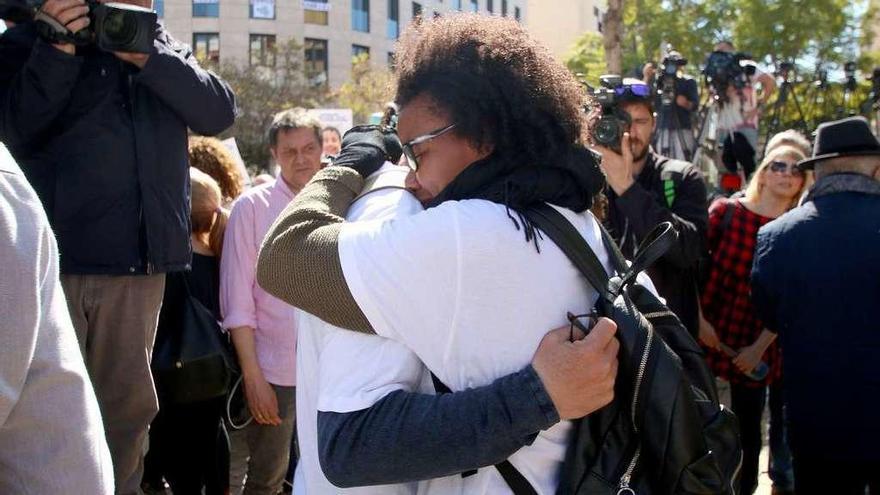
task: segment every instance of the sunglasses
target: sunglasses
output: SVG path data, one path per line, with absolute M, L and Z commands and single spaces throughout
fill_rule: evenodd
M 638 83 L 636 84 L 627 84 L 616 87 L 614 90 L 616 96 L 621 97 L 629 95 L 641 98 L 646 98 L 652 95 L 652 91 L 651 86 L 643 83 Z
M 415 172 L 418 170 L 418 162 L 413 149 L 413 146 L 427 142 L 448 132 L 456 126 L 454 123 L 413 139 L 402 145 L 403 155 L 407 158 L 407 162 L 410 168 Z
M 787 171 L 794 177 L 802 177 L 804 173 L 803 169 L 797 164 L 790 164 L 786 162 L 782 161 L 774 161 L 769 164 L 769 170 L 775 173 L 783 173 Z
M 569 341 L 573 342 L 575 340 L 574 335 L 574 330 L 578 329 L 585 334 L 589 334 L 592 329 L 596 324 L 599 317 L 598 313 L 594 312 L 578 315 L 568 312 L 567 317 L 570 323 L 570 332 Z

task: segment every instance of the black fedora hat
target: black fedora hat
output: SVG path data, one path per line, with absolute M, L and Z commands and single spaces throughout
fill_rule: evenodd
M 812 157 L 798 162 L 802 168 L 813 168 L 816 162 L 828 159 L 847 156 L 866 155 L 880 155 L 880 143 L 873 134 L 866 119 L 862 117 L 852 117 L 821 124 L 817 127 L 815 143 Z

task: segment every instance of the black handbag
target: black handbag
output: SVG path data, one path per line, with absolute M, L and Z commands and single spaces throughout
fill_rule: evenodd
M 179 276 L 185 289 L 181 302 L 165 301 L 159 320 L 159 328 L 170 328 L 175 330 L 157 339 L 152 358 L 152 370 L 158 392 L 163 401 L 178 404 L 185 404 L 213 399 L 225 396 L 229 390 L 236 368 L 227 337 L 211 311 L 192 295 L 186 273 L 168 275 Z

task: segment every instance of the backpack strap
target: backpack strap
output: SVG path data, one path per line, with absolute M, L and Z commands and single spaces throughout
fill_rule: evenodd
M 537 492 L 530 483 L 507 459 L 494 465 L 514 495 L 537 495 Z M 435 390 L 439 394 L 448 394 L 453 392 L 431 371 L 431 377 Z M 478 470 L 472 470 L 461 473 L 462 478 L 476 474 Z
M 672 160 L 665 157 L 661 157 L 655 162 L 655 166 L 660 170 L 660 179 L 662 183 L 664 195 L 668 209 L 672 207 L 676 198 L 676 192 L 687 170 L 693 166 L 690 163 L 679 160 Z
M 572 224 L 559 212 L 549 205 L 543 204 L 528 208 L 524 214 L 533 224 L 550 237 L 584 276 L 603 299 L 612 302 L 620 289 L 633 281 L 639 273 L 649 267 L 667 251 L 676 240 L 677 234 L 670 222 L 663 222 L 650 232 L 640 245 L 631 264 L 626 259 L 605 228 L 599 224 L 603 242 L 608 252 L 611 263 L 620 278 L 611 285 L 603 266 L 587 242 Z

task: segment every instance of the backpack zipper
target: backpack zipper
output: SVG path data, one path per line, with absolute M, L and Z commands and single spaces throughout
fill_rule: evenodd
M 653 329 L 649 326 L 644 350 L 642 354 L 636 378 L 631 407 L 631 418 L 633 425 L 634 432 L 638 435 L 639 431 L 636 421 L 636 413 L 640 388 L 645 374 L 649 355 L 653 338 Z M 617 495 L 636 495 L 633 489 L 629 487 L 632 475 L 640 457 L 641 447 L 640 442 L 628 466 L 620 480 Z

